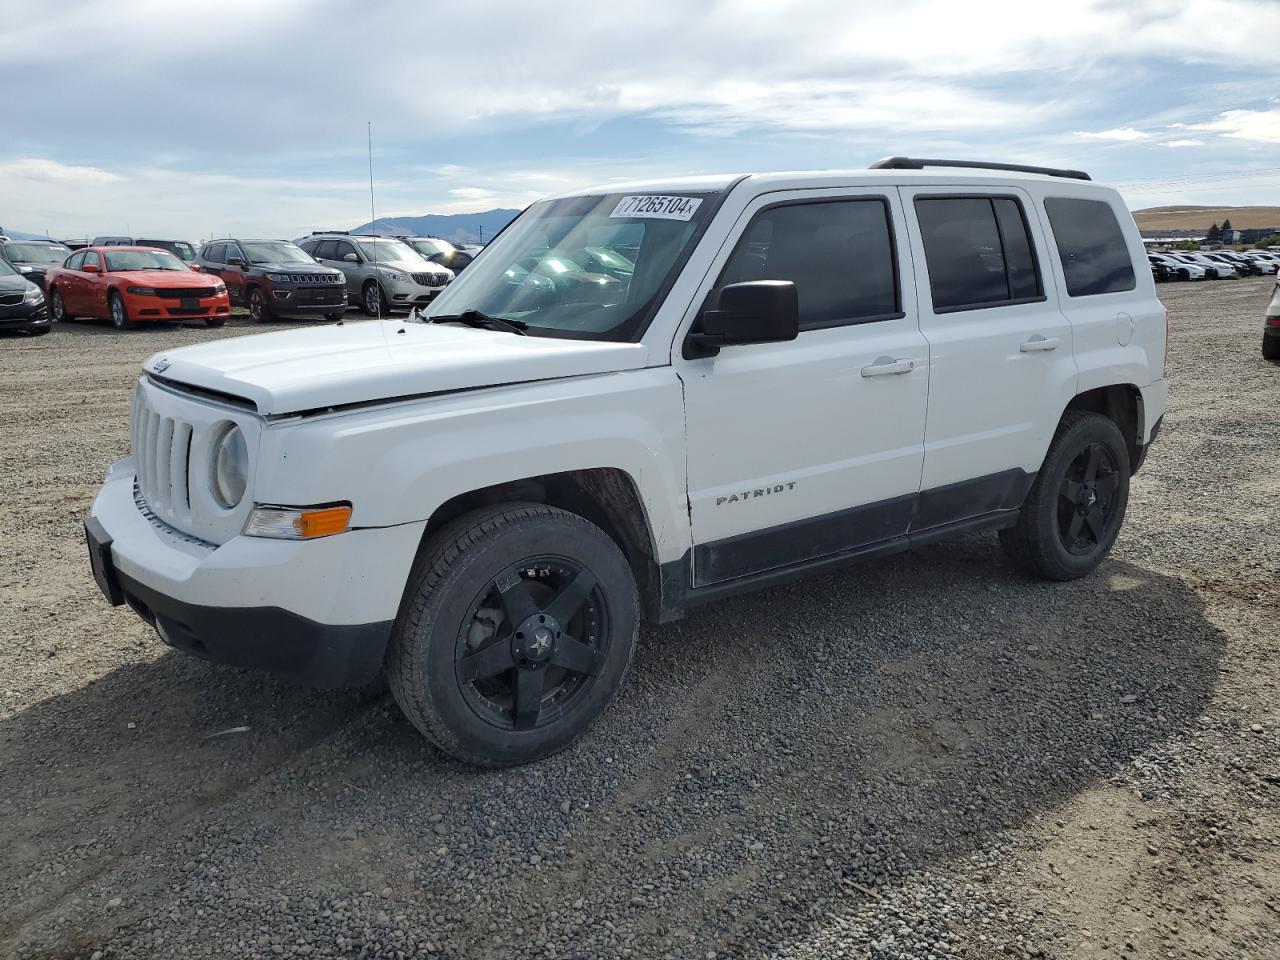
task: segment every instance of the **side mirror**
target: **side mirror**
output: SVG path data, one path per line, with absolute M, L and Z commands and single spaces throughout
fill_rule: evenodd
M 84 264 L 82 267 L 82 272 L 95 274 L 100 272 L 99 266 L 95 264 Z
M 359 258 L 357 254 L 353 252 L 347 252 L 343 257 L 343 262 L 359 263 Z
M 239 256 L 233 255 L 226 258 L 226 264 L 234 266 L 243 266 L 244 262 L 243 258 Z
M 798 337 L 798 294 L 794 281 L 758 280 L 730 284 L 721 289 L 717 306 L 704 308 L 687 338 L 684 350 L 685 359 L 715 356 L 723 346 L 790 341 Z

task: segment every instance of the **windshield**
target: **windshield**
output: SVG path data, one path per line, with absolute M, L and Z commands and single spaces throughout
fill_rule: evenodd
M 144 270 L 160 270 L 185 271 L 190 269 L 166 250 L 146 250 L 103 251 L 107 271 L 118 272 Z
M 60 245 L 40 244 L 8 243 L 5 248 L 6 253 L 9 259 L 16 262 L 42 264 L 62 263 L 70 253 L 69 249 Z
M 358 239 L 357 242 L 365 258 L 372 261 L 384 262 L 399 261 L 407 261 L 414 262 L 424 259 L 420 255 L 404 243 L 397 240 L 380 239 L 376 240 L 364 239 Z
M 0 258 L 0 276 L 18 275 L 18 271 L 13 268 L 6 260 Z
M 486 253 L 455 280 L 426 308 L 425 318 L 453 316 L 470 309 L 502 319 L 523 321 L 533 334 L 604 340 L 638 340 L 714 210 L 713 193 L 649 196 L 615 194 L 557 199 L 534 204 L 489 245 Z
M 191 262 L 196 259 L 196 252 L 192 245 L 183 241 L 163 240 L 138 240 L 136 245 L 154 247 L 166 250 L 174 254 L 184 261 Z
M 276 242 L 242 242 L 241 245 L 250 262 L 257 264 L 286 263 L 314 263 L 314 259 L 297 245 L 287 242 L 280 241 Z
M 429 257 L 435 254 L 452 252 L 456 249 L 448 241 L 433 239 L 416 239 L 407 241 L 412 248 L 425 257 Z

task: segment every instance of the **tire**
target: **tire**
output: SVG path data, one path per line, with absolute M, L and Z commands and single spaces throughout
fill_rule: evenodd
M 50 291 L 50 303 L 49 308 L 51 321 L 57 323 L 76 319 L 66 311 L 61 293 L 59 289 L 55 287 Z
M 537 503 L 509 503 L 479 510 L 449 523 L 422 548 L 410 576 L 388 652 L 386 671 L 393 697 L 412 724 L 446 754 L 475 766 L 502 767 L 532 762 L 562 750 L 585 731 L 619 690 L 631 661 L 639 620 L 638 595 L 631 569 L 616 544 L 602 530 L 575 514 Z
M 1262 355 L 1265 360 L 1275 363 L 1280 361 L 1280 336 L 1269 336 L 1264 333 L 1262 347 Z
M 269 302 L 260 288 L 255 286 L 249 289 L 246 300 L 247 308 L 252 320 L 257 323 L 268 322 L 275 318 Z
M 370 280 L 366 282 L 362 289 L 361 306 L 364 312 L 370 316 L 386 316 L 389 311 L 389 303 L 385 294 L 380 285 L 377 281 Z
M 1021 509 L 1016 526 L 1000 531 L 1000 541 L 1016 566 L 1029 574 L 1062 581 L 1080 578 L 1094 571 L 1113 546 L 1125 516 L 1131 471 L 1127 445 L 1116 424 L 1102 415 L 1070 410 L 1063 417 L 1036 480 Z
M 123 300 L 117 292 L 113 291 L 108 294 L 108 313 L 112 324 L 117 330 L 126 331 L 136 329 L 137 323 L 128 317 L 127 310 Z
M 1177 276 L 1179 280 L 1184 281 L 1190 281 L 1190 275 L 1189 271 L 1185 270 L 1179 270 Z
M 206 326 L 209 328 L 220 328 L 224 326 L 226 321 L 224 317 L 211 317 L 206 319 Z

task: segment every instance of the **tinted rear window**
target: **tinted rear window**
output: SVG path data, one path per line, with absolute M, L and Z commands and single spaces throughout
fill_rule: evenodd
M 1043 295 L 1033 249 L 1019 201 L 1009 197 L 919 197 L 914 201 L 925 250 L 934 312 L 968 309 L 1041 299 Z
M 1103 201 L 1066 198 L 1048 198 L 1044 202 L 1063 268 L 1068 294 L 1073 297 L 1088 296 L 1130 290 L 1136 286 L 1135 275 L 1124 235 L 1110 205 Z

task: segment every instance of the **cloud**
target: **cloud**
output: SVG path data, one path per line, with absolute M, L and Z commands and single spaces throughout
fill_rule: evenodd
M 469 200 L 480 201 L 491 200 L 496 196 L 495 192 L 489 189 L 471 186 L 465 186 L 454 188 L 449 191 L 449 195 L 464 200 Z
M 1264 110 L 1239 109 L 1226 111 L 1210 122 L 1198 124 L 1188 125 L 1188 129 L 1215 133 L 1227 138 L 1269 143 L 1280 143 L 1280 107 Z
M 68 165 L 46 158 L 23 158 L 0 164 L 0 177 L 8 177 L 43 183 L 74 184 L 88 186 L 107 184 L 122 181 L 123 177 L 117 174 L 90 166 Z
M 1199 147 L 1204 145 L 1204 141 L 1196 138 L 1185 138 L 1165 141 L 1161 145 L 1171 148 L 1184 148 Z
M 1094 140 L 1126 142 L 1141 141 L 1151 139 L 1152 134 L 1130 127 L 1121 127 L 1095 132 L 1081 131 L 1076 131 L 1073 135 L 1078 138 Z

